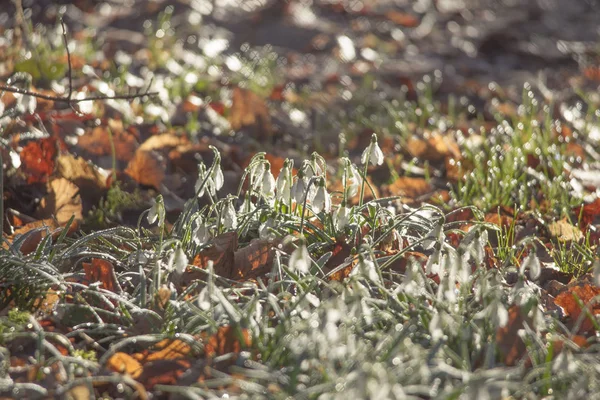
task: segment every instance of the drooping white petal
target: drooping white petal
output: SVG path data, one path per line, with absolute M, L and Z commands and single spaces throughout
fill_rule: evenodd
M 352 164 L 349 169 L 350 174 L 349 175 L 349 181 L 347 182 L 348 192 L 348 196 L 351 197 L 355 196 L 358 192 L 363 180 L 357 168 Z
M 164 224 L 165 214 L 165 210 L 161 194 L 157 199 L 158 200 L 153 200 L 153 206 L 148 210 L 147 220 L 149 224 L 154 224 L 158 220 L 159 227 Z
M 311 264 L 311 259 L 305 244 L 303 244 L 296 248 L 292 253 L 289 260 L 289 267 L 301 273 L 309 273 Z
M 323 183 L 323 185 L 318 186 L 312 202 L 312 208 L 313 212 L 318 213 L 322 210 L 326 212 L 329 212 L 331 208 L 331 201 L 330 196 Z
M 224 207 L 222 218 L 222 222 L 224 227 L 227 229 L 236 229 L 237 227 L 237 218 L 235 210 L 231 201 L 229 201 Z
M 204 221 L 203 222 L 200 218 L 195 221 L 195 228 L 193 232 L 192 237 L 193 242 L 197 245 L 201 245 L 207 242 L 211 237 L 209 228 Z
M 216 165 L 215 168 L 212 178 L 214 183 L 214 186 L 217 191 L 221 189 L 223 187 L 224 181 L 224 176 L 220 165 Z
M 296 181 L 292 187 L 292 195 L 297 204 L 302 204 L 304 200 L 306 188 L 305 180 L 300 177 L 298 177 Z
M 334 212 L 333 217 L 333 221 L 335 226 L 337 230 L 341 230 L 345 228 L 348 224 L 349 222 L 350 211 L 349 207 L 341 206 Z
M 182 248 L 178 247 L 171 255 L 169 262 L 169 266 L 174 269 L 175 273 L 181 275 L 185 270 L 188 264 L 188 258 Z
M 275 180 L 271 172 L 270 168 L 265 168 L 262 178 L 261 192 L 264 197 L 272 197 L 274 196 L 275 184 Z

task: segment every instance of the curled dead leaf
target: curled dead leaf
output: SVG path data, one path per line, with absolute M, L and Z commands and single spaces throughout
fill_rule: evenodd
M 238 353 L 243 349 L 250 348 L 252 343 L 250 334 L 247 329 L 237 328 L 228 325 L 219 327 L 218 331 L 207 339 L 205 347 L 205 355 L 211 358 L 230 353 Z
M 55 160 L 58 153 L 57 141 L 54 137 L 50 137 L 34 141 L 31 141 L 24 146 L 20 153 L 21 165 L 21 170 L 26 176 L 28 183 L 46 182 L 49 176 L 53 173 L 55 166 Z
M 562 219 L 554 222 L 548 225 L 548 229 L 552 237 L 562 242 L 569 242 L 573 241 L 577 242 L 583 239 L 583 234 L 579 228 L 572 225 L 567 219 Z
M 39 214 L 43 217 L 47 217 L 54 216 L 60 225 L 65 225 L 73 215 L 76 221 L 82 221 L 82 202 L 79 193 L 79 189 L 75 184 L 64 178 L 58 178 L 52 180 L 48 185 L 48 195 L 42 199 L 40 203 Z
M 394 196 L 401 196 L 403 201 L 410 203 L 415 201 L 425 195 L 432 193 L 432 187 L 424 178 L 403 177 L 399 177 L 390 185 L 384 186 L 383 191 L 385 195 Z
M 585 312 L 583 307 L 587 306 L 592 315 L 596 315 L 600 314 L 600 305 L 595 297 L 600 295 L 600 288 L 585 282 L 579 282 L 573 285 L 570 285 L 562 292 L 557 295 L 554 302 L 563 309 L 565 316 L 571 317 L 571 325 L 577 323 L 581 316 L 581 314 Z M 595 321 L 591 320 L 589 316 L 586 316 L 580 326 L 578 332 L 583 333 L 594 330 L 595 326 Z
M 500 327 L 496 332 L 496 341 L 500 353 L 503 358 L 504 362 L 507 366 L 514 366 L 526 353 L 526 346 L 523 340 L 518 334 L 519 330 L 524 329 L 524 324 L 526 321 L 530 327 L 532 322 L 527 316 L 523 316 L 519 306 L 513 304 L 508 311 L 508 322 L 504 327 Z
M 78 138 L 76 146 L 85 157 L 93 160 L 95 164 L 107 168 L 111 167 L 112 161 L 112 146 L 110 136 L 106 126 L 102 125 L 95 128 Z M 125 164 L 131 160 L 138 146 L 138 135 L 136 131 L 132 129 L 128 130 L 117 129 L 119 130 L 112 130 L 112 139 L 114 146 L 116 160 L 121 163 Z
M 113 265 L 109 261 L 97 258 L 92 258 L 91 263 L 83 263 L 83 267 L 85 274 L 85 276 L 89 283 L 101 282 L 101 287 L 112 292 L 120 292 L 121 290 L 116 278 Z
M 110 370 L 118 373 L 130 375 L 132 378 L 137 379 L 141 374 L 143 370 L 141 363 L 134 358 L 130 355 L 126 353 L 121 352 L 117 352 L 108 359 L 106 364 L 106 368 Z
M 247 246 L 234 252 L 234 267 L 232 279 L 243 280 L 256 279 L 270 272 L 271 270 L 276 247 L 282 242 L 279 240 L 261 240 L 255 239 Z
M 273 134 L 270 115 L 265 101 L 255 93 L 249 90 L 235 87 L 233 91 L 232 104 L 229 116 L 229 121 L 233 130 L 239 130 L 245 128 L 256 139 L 269 139 Z
M 153 187 L 159 191 L 165 177 L 165 161 L 160 155 L 153 151 L 146 151 L 138 149 L 135 154 L 134 158 L 130 161 L 125 171 L 128 175 L 140 184 Z

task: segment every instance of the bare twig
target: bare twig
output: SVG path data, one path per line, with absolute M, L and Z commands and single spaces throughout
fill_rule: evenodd
M 158 92 L 150 92 L 149 90 L 152 84 L 152 80 L 144 92 L 133 93 L 110 96 L 101 95 L 91 96 L 80 99 L 73 99 L 72 96 L 73 92 L 71 54 L 69 50 L 65 24 L 61 18 L 61 23 L 63 34 L 63 39 L 67 55 L 69 88 L 67 96 L 55 96 L 38 93 L 25 89 L 23 89 L 13 86 L 0 85 L 0 91 L 3 91 L 20 94 L 61 103 L 67 103 L 72 109 L 74 104 L 86 101 L 107 100 L 130 100 L 146 96 L 154 96 L 158 95 Z

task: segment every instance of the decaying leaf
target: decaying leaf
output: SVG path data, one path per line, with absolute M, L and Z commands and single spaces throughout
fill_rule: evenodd
M 228 232 L 215 237 L 211 242 L 212 245 L 196 255 L 193 261 L 193 265 L 206 269 L 209 261 L 213 261 L 213 267 L 216 274 L 228 278 L 234 277 L 235 257 L 234 253 L 238 246 L 237 232 Z M 192 279 L 196 274 L 188 272 L 184 274 L 186 280 Z
M 263 240 L 255 239 L 247 246 L 234 252 L 234 267 L 232 279 L 236 279 L 241 281 L 251 279 L 256 279 L 271 271 L 275 252 L 275 248 L 282 240 Z
M 46 182 L 49 176 L 53 173 L 55 166 L 55 160 L 58 153 L 57 141 L 54 137 L 50 137 L 34 141 L 31 141 L 25 145 L 20 154 L 21 164 L 21 169 L 26 176 L 28 183 Z
M 526 346 L 523 340 L 519 335 L 519 331 L 524 328 L 525 320 L 531 327 L 531 320 L 522 314 L 520 307 L 515 304 L 508 309 L 508 323 L 503 327 L 498 328 L 496 335 L 496 341 L 499 348 L 500 354 L 503 358 L 504 362 L 507 366 L 513 366 L 526 355 Z
M 390 185 L 385 186 L 383 190 L 386 195 L 393 196 L 401 196 L 403 201 L 409 203 L 418 199 L 422 196 L 432 193 L 432 187 L 424 178 L 400 177 Z
M 565 316 L 571 317 L 571 325 L 577 322 L 581 317 L 583 320 L 579 328 L 578 332 L 582 333 L 592 331 L 595 326 L 595 321 L 592 321 L 589 316 L 581 316 L 584 311 L 583 307 L 587 306 L 592 315 L 600 314 L 600 305 L 598 301 L 595 297 L 600 295 L 600 288 L 585 282 L 579 282 L 575 284 L 567 286 L 566 290 L 556 296 L 555 300 L 555 304 L 559 306 L 563 309 Z
M 141 374 L 143 370 L 142 364 L 130 355 L 122 352 L 118 352 L 113 355 L 107 360 L 106 368 L 113 371 L 118 373 L 130 375 L 132 378 L 137 379 Z
M 572 225 L 569 221 L 565 219 L 561 219 L 561 220 L 553 222 L 549 224 L 548 229 L 552 237 L 562 242 L 569 242 L 573 241 L 577 242 L 583 239 L 583 234 L 579 228 Z
M 83 267 L 86 279 L 91 283 L 97 282 L 101 282 L 101 287 L 112 292 L 121 292 L 120 287 L 116 279 L 112 263 L 106 260 L 93 257 L 90 263 L 83 263 Z
M 105 168 L 111 167 L 112 161 L 112 146 L 109 133 L 106 126 L 99 126 L 94 128 L 90 131 L 78 138 L 77 147 L 87 157 L 93 159 L 96 164 Z M 112 131 L 112 140 L 114 145 L 115 157 L 117 161 L 124 164 L 129 162 L 134 155 L 138 146 L 138 134 L 133 130 L 126 130 L 118 129 Z
M 159 191 L 165 177 L 165 161 L 160 155 L 153 151 L 145 151 L 137 149 L 134 158 L 130 161 L 125 171 L 131 177 L 140 184 L 153 187 Z
M 236 86 L 233 91 L 232 105 L 230 112 L 229 119 L 232 129 L 239 130 L 243 128 L 247 129 L 250 134 L 257 139 L 265 139 L 270 138 L 273 134 L 269 111 L 263 99 L 253 92 Z
M 73 215 L 76 221 L 82 220 L 82 204 L 79 189 L 75 184 L 64 178 L 58 178 L 52 180 L 48 185 L 48 195 L 41 200 L 39 212 L 41 216 L 45 218 L 54 216 L 60 225 L 65 225 Z
M 179 146 L 183 146 L 189 144 L 189 140 L 185 137 L 176 135 L 172 133 L 165 133 L 157 135 L 153 135 L 140 145 L 139 150 L 148 152 L 154 150 L 159 150 L 167 148 L 175 148 Z
M 219 327 L 217 333 L 209 337 L 206 342 L 205 349 L 205 355 L 210 358 L 230 353 L 238 353 L 242 350 L 251 347 L 252 344 L 250 332 L 246 329 L 237 329 L 234 327 L 228 325 Z
M 431 133 L 424 138 L 413 136 L 408 140 L 407 149 L 410 155 L 419 159 L 435 162 L 441 162 L 447 157 L 452 157 L 459 158 L 461 154 L 457 144 L 450 135 L 442 135 L 438 133 Z

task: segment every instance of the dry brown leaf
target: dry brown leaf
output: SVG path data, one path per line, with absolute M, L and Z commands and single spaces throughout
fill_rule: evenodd
M 102 125 L 94 128 L 89 132 L 78 138 L 77 148 L 84 150 L 85 156 L 90 158 L 107 156 L 112 157 L 112 147 L 109 133 L 106 126 Z M 138 146 L 138 134 L 133 129 L 127 130 L 112 130 L 112 139 L 114 144 L 116 160 L 123 163 L 129 162 L 132 158 Z M 97 159 L 94 163 L 98 164 Z
M 583 238 L 583 234 L 579 228 L 572 225 L 569 221 L 565 219 L 561 219 L 561 220 L 553 222 L 549 224 L 548 229 L 552 237 L 562 242 L 568 242 L 573 241 L 578 242 Z
M 231 125 L 232 129 L 237 130 L 244 128 L 256 139 L 262 140 L 270 138 L 273 134 L 270 115 L 268 109 L 264 100 L 252 91 L 245 89 L 235 87 L 233 91 L 232 104 L 228 119 Z
M 44 217 L 54 216 L 60 225 L 65 225 L 73 215 L 76 221 L 82 221 L 82 205 L 81 198 L 79 194 L 79 189 L 75 184 L 64 178 L 52 179 L 48 186 L 48 195 L 41 199 L 39 213 Z
M 205 349 L 205 355 L 211 358 L 230 353 L 238 353 L 243 349 L 250 348 L 252 343 L 251 336 L 248 330 L 243 328 L 237 329 L 231 326 L 220 326 L 217 333 L 209 337 L 206 342 Z M 242 341 L 240 341 L 240 333 L 241 337 Z
M 159 191 L 165 177 L 165 168 L 166 168 L 164 160 L 160 155 L 152 151 L 137 150 L 134 157 L 130 162 L 124 172 L 140 184 L 153 187 Z
M 73 387 L 65 393 L 68 395 L 66 397 L 71 399 L 74 400 L 88 400 L 92 398 L 93 398 L 92 394 L 88 385 L 84 384 L 80 384 Z
M 141 374 L 143 370 L 142 364 L 130 355 L 126 353 L 121 352 L 117 352 L 110 357 L 107 361 L 106 368 L 113 371 L 118 373 L 130 375 L 132 378 L 137 379 Z
M 385 13 L 385 17 L 392 22 L 399 25 L 410 28 L 418 26 L 420 22 L 418 18 L 410 14 L 394 10 L 390 10 Z
M 65 154 L 58 157 L 56 161 L 58 174 L 64 178 L 69 180 L 76 184 L 81 190 L 102 190 L 106 188 L 106 177 L 93 165 L 82 158 L 74 156 L 70 154 Z
M 173 385 L 177 383 L 178 379 L 188 371 L 191 366 L 191 361 L 182 359 L 172 360 L 157 360 L 144 364 L 142 373 L 138 376 L 137 380 L 150 390 L 156 385 L 160 384 L 165 385 Z
M 351 255 L 352 246 L 346 243 L 344 239 L 338 238 L 333 246 L 332 255 L 323 267 L 323 272 L 328 273 L 345 263 L 347 258 Z M 329 280 L 338 281 L 342 281 L 348 277 L 355 263 L 351 261 L 348 265 L 338 271 L 335 272 L 329 276 Z
M 523 329 L 525 320 L 531 327 L 531 320 L 523 316 L 520 309 L 517 305 L 512 305 L 508 311 L 508 321 L 505 327 L 498 328 L 496 335 L 496 341 L 501 354 L 504 359 L 504 363 L 508 366 L 514 366 L 526 353 L 526 346 L 524 342 L 518 334 L 519 330 Z
M 139 151 L 145 151 L 160 150 L 166 148 L 173 148 L 189 144 L 189 142 L 186 137 L 177 135 L 170 133 L 162 133 L 164 134 L 155 135 L 150 137 L 143 143 L 139 146 Z
M 48 219 L 40 220 L 26 224 L 23 226 L 15 230 L 14 234 L 8 237 L 6 242 L 3 243 L 3 248 L 7 249 L 14 241 L 16 239 L 22 235 L 32 230 L 43 227 L 48 227 L 48 230 L 44 229 L 44 230 L 37 231 L 29 235 L 21 245 L 20 251 L 25 255 L 29 254 L 36 250 L 37 247 L 43 238 L 47 236 L 48 232 L 53 232 L 59 227 L 55 220 L 51 218 Z
M 144 362 L 148 362 L 160 360 L 173 360 L 185 358 L 189 355 L 192 349 L 188 343 L 178 339 L 173 340 L 169 339 L 166 339 L 154 345 L 161 350 L 148 354 L 139 353 L 133 356 L 140 361 Z
M 247 246 L 234 252 L 234 263 L 235 267 L 232 278 L 241 281 L 251 279 L 256 279 L 263 276 L 271 271 L 275 249 L 281 242 L 280 240 L 263 240 L 255 239 Z
M 413 136 L 408 140 L 407 149 L 410 155 L 421 160 L 425 160 L 433 162 L 441 162 L 447 157 L 451 157 L 460 158 L 460 151 L 455 141 L 448 135 L 442 135 L 438 133 L 433 133 L 424 139 L 417 136 Z
M 238 246 L 238 238 L 236 232 L 227 232 L 212 239 L 211 243 L 212 245 L 196 255 L 192 264 L 205 270 L 208 266 L 208 262 L 213 260 L 213 265 L 214 271 L 217 275 L 228 278 L 233 278 L 235 265 L 235 251 Z M 194 279 L 196 275 L 192 272 L 185 272 L 183 280 L 188 281 Z
M 101 287 L 112 292 L 121 292 L 120 287 L 115 277 L 114 267 L 110 261 L 97 258 L 92 258 L 91 263 L 83 263 L 83 267 L 87 281 L 90 283 L 101 282 Z
M 20 154 L 22 172 L 26 175 L 28 183 L 46 182 L 49 176 L 53 173 L 55 166 L 55 160 L 58 153 L 57 141 L 54 137 L 50 137 L 34 141 L 31 141 L 24 146 Z
M 580 282 L 574 285 L 569 285 L 566 290 L 556 296 L 555 300 L 555 304 L 561 307 L 564 311 L 565 315 L 571 318 L 571 323 L 575 324 L 580 317 L 583 311 L 582 307 L 579 304 L 578 299 L 583 305 L 587 305 L 590 309 L 590 312 L 594 315 L 600 314 L 600 305 L 596 299 L 592 305 L 591 302 L 596 296 L 600 295 L 600 288 L 586 283 Z M 583 333 L 591 331 L 594 329 L 594 322 L 589 317 L 585 317 L 579 328 L 579 333 Z
M 432 193 L 432 187 L 425 179 L 421 178 L 404 177 L 400 177 L 390 185 L 384 186 L 384 191 L 390 195 L 388 196 L 401 196 L 404 202 L 411 202 L 427 194 Z

